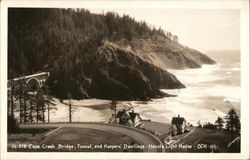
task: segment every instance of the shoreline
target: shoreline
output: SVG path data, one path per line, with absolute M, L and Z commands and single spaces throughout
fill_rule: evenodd
M 168 70 L 174 73 L 186 86 L 186 88 L 178 89 L 159 90 L 162 92 L 173 96 L 166 96 L 157 98 L 153 98 L 147 101 L 117 101 L 117 111 L 124 109 L 128 109 L 133 108 L 137 112 L 138 112 L 143 119 L 150 119 L 157 122 L 170 124 L 172 117 L 176 116 L 179 114 L 194 125 L 200 120 L 202 123 L 209 122 L 214 122 L 213 120 L 219 116 L 224 117 L 228 110 L 232 108 L 236 110 L 239 116 L 240 108 L 240 100 L 234 96 L 239 96 L 237 91 L 232 93 L 228 91 L 234 90 L 238 90 L 241 86 L 233 86 L 230 84 L 223 84 L 221 81 L 228 77 L 230 81 L 229 72 L 232 68 L 236 68 L 236 66 L 224 67 L 219 60 L 216 65 L 203 65 L 202 68 L 179 70 Z M 110 107 L 111 100 L 97 99 L 94 98 L 90 99 L 75 100 L 71 99 L 72 109 L 73 112 L 72 121 L 80 121 L 107 122 L 114 112 Z M 50 122 L 67 122 L 69 113 L 68 108 L 68 100 L 66 99 L 61 102 L 57 98 L 53 98 L 56 104 L 55 109 L 50 111 Z M 235 78 L 239 71 L 231 71 L 230 77 Z M 45 120 L 47 120 L 47 109 L 45 115 Z M 201 75 L 197 78 L 192 76 L 194 75 Z M 220 82 L 216 83 L 218 78 Z M 226 92 L 222 90 L 226 88 Z M 195 115 L 201 115 L 198 117 Z M 210 115 L 213 118 L 209 118 Z

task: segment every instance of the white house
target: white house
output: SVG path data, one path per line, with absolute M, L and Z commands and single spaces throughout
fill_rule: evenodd
M 182 116 L 181 118 L 178 114 L 178 117 L 173 117 L 171 123 L 170 132 L 172 136 L 178 135 L 184 133 L 186 129 L 186 121 Z
M 122 111 L 118 111 L 117 115 L 112 115 L 111 119 L 110 120 L 111 123 L 117 123 L 117 124 L 130 126 L 135 128 L 136 127 L 140 125 L 141 125 L 141 119 L 139 115 L 139 113 L 135 113 L 133 109 L 132 112 L 128 112 L 125 110 Z

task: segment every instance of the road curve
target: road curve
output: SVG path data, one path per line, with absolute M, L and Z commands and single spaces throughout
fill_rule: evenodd
M 165 151 L 160 148 L 148 147 L 150 144 L 151 145 L 158 145 L 158 146 L 162 144 L 160 140 L 156 137 L 142 130 L 129 127 L 125 126 L 108 124 L 104 123 L 91 123 L 88 122 L 84 123 L 54 123 L 36 124 L 32 123 L 26 124 L 20 124 L 20 127 L 23 128 L 55 128 L 62 127 L 67 128 L 71 127 L 82 128 L 93 129 L 108 132 L 114 132 L 120 134 L 126 135 L 137 141 L 140 145 L 143 145 L 148 146 L 147 147 L 145 150 L 142 151 L 147 152 L 163 152 Z

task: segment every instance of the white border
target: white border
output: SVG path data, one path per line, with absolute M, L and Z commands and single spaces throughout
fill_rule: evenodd
M 178 1 L 173 0 L 165 1 L 122 1 L 124 0 L 116 1 L 89 1 L 49 0 L 45 1 L 39 0 L 8 0 L 10 1 L 3 0 L 1 3 L 1 41 L 0 45 L 1 49 L 0 61 L 1 66 L 0 71 L 1 75 L 0 80 L 0 87 L 1 95 L 0 99 L 1 105 L 1 159 L 26 159 L 35 159 L 250 159 L 249 152 L 249 0 L 192 0 Z M 241 118 L 242 126 L 241 153 L 215 153 L 211 154 L 201 153 L 95 153 L 45 153 L 47 152 L 39 153 L 19 153 L 7 152 L 7 108 L 4 106 L 7 106 L 7 84 L 7 10 L 8 7 L 32 7 L 55 8 L 132 8 L 141 9 L 154 8 L 158 9 L 163 8 L 188 8 L 211 9 L 241 9 Z

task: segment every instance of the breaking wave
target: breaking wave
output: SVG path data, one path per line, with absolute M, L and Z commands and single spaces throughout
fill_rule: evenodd
M 166 90 L 161 90 L 167 93 L 177 95 L 177 97 L 171 97 L 159 99 L 155 99 L 145 104 L 141 104 L 136 102 L 132 105 L 136 105 L 139 107 L 134 107 L 141 113 L 143 117 L 148 118 L 152 120 L 166 123 L 170 122 L 173 116 L 181 115 L 189 122 L 195 126 L 199 120 L 202 123 L 209 122 L 214 123 L 218 116 L 224 117 L 229 110 L 233 107 L 240 115 L 240 71 L 239 62 L 231 63 L 227 63 L 223 60 L 214 65 L 204 65 L 198 69 L 172 70 L 167 70 L 177 76 L 180 81 L 185 84 L 187 88 L 182 89 Z

